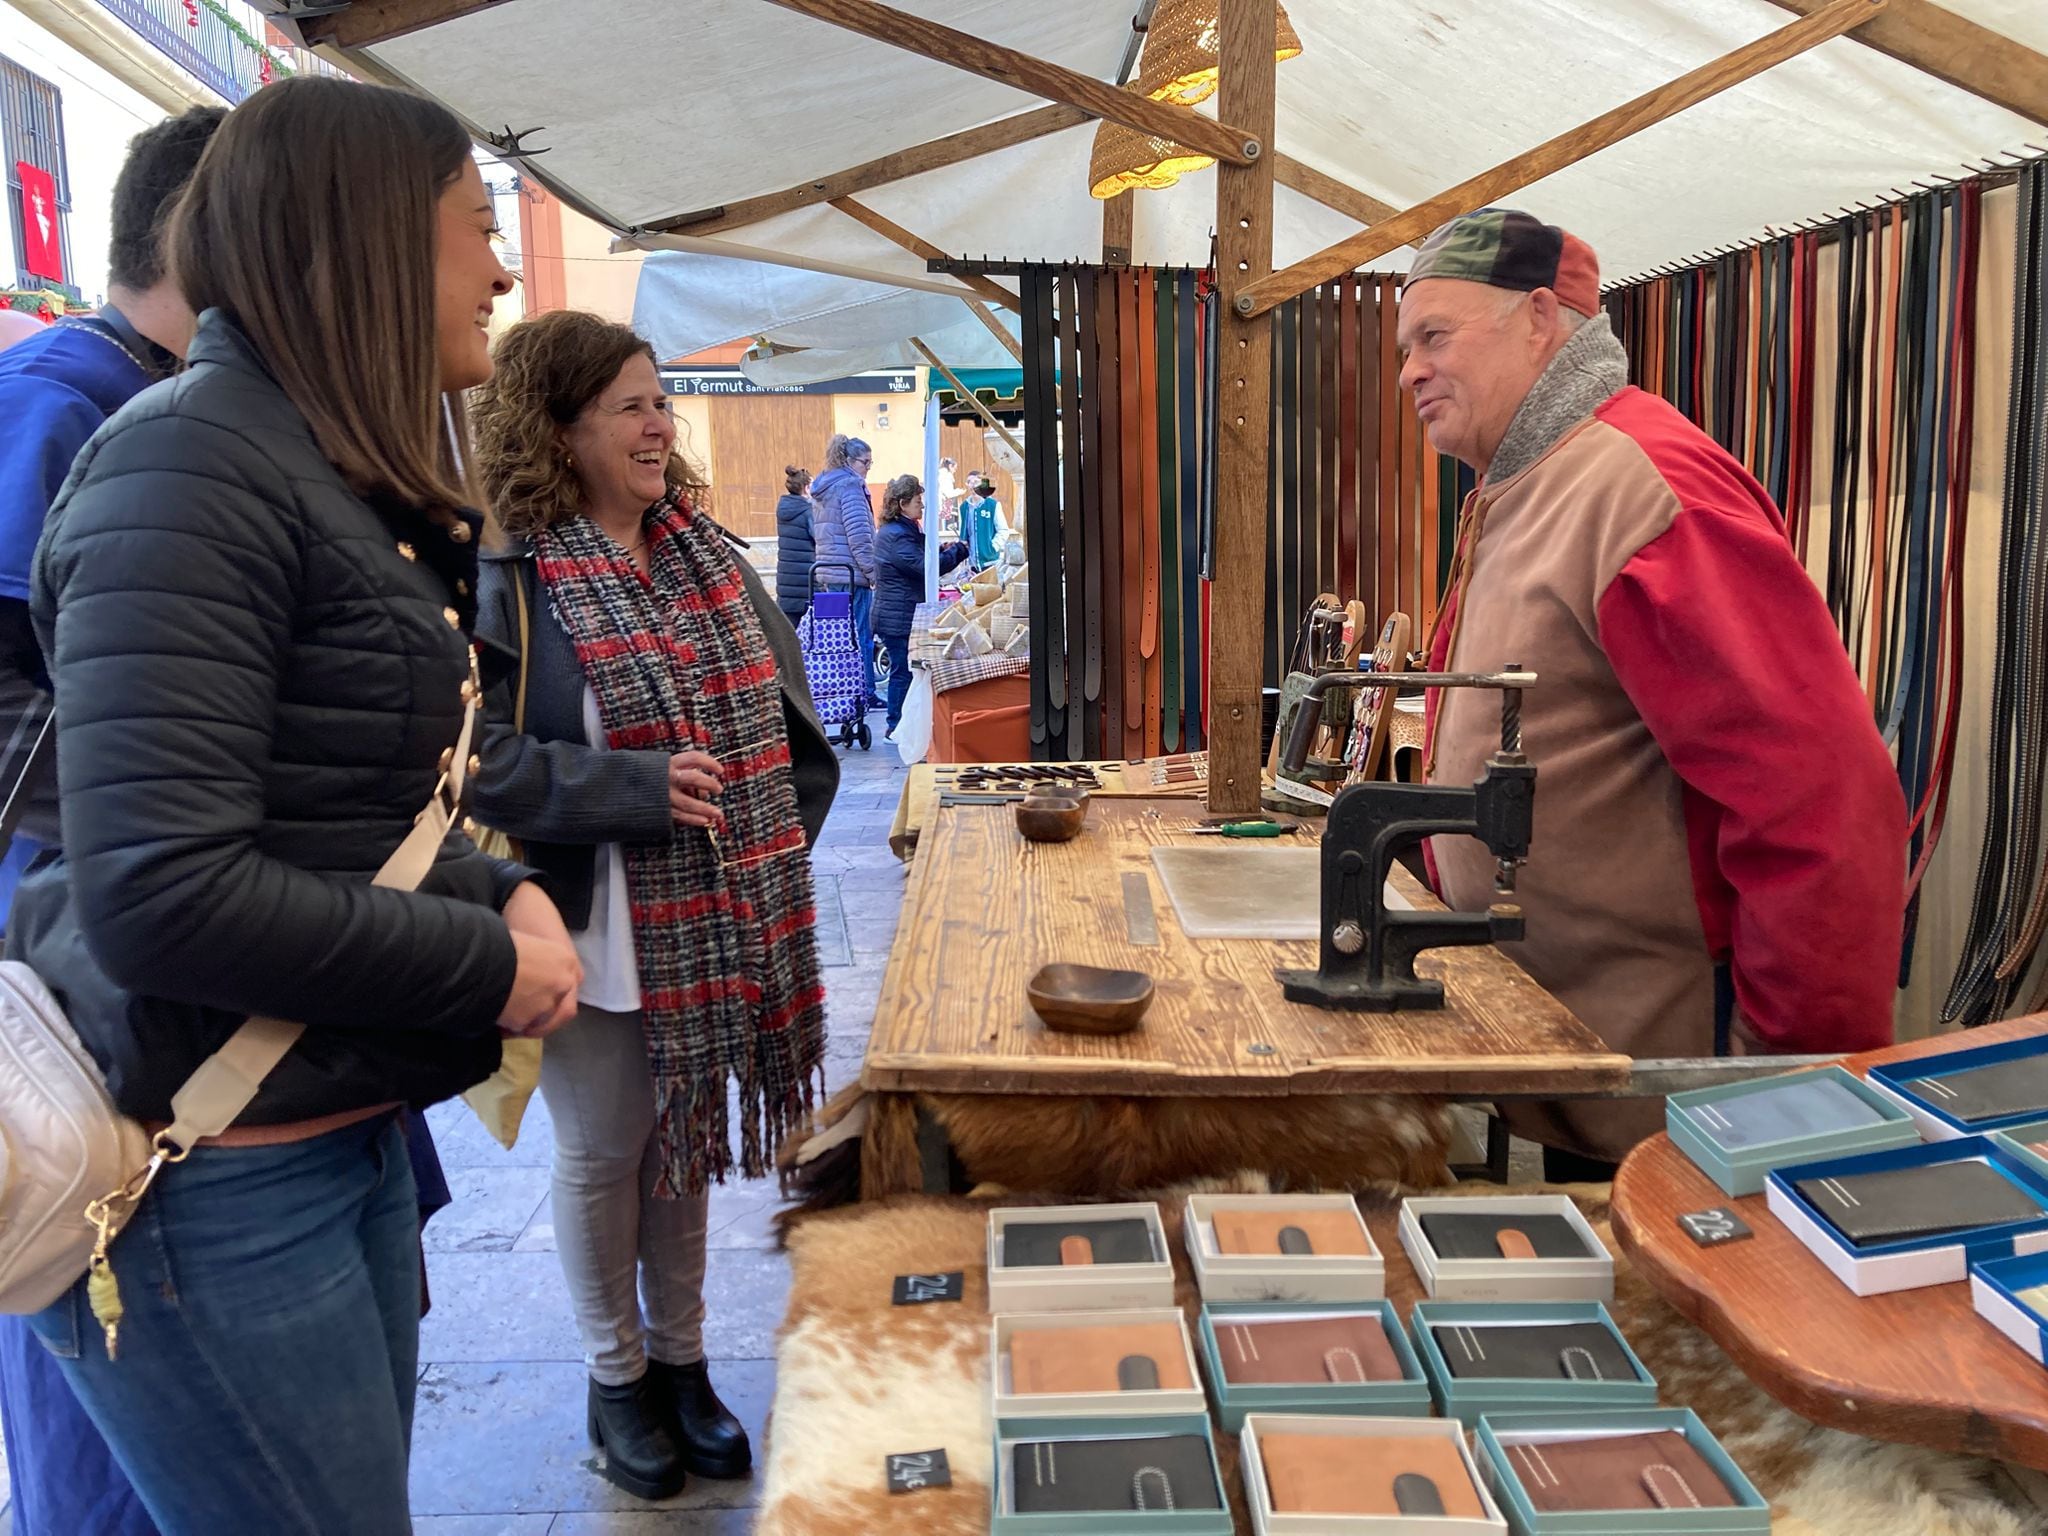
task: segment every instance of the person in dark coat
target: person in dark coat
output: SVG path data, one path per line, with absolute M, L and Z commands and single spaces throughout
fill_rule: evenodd
M 32 335 L 0 360 L 0 419 L 11 423 L 0 443 L 0 731 L 17 740 L 31 740 L 50 705 L 29 610 L 31 562 L 49 511 L 80 448 L 115 410 L 153 383 L 170 376 L 191 339 L 195 318 L 163 260 L 163 225 L 226 113 L 219 108 L 196 108 L 136 135 L 114 188 L 108 302 L 96 315 L 68 317 L 47 328 L 20 315 Z M 155 1536 L 157 1529 L 110 1449 L 67 1385 L 56 1361 L 18 1317 L 0 1317 L 0 1422 L 12 1487 L 12 1536 Z M 0 864 L 0 922 L 19 879 L 36 855 L 59 841 L 55 775 L 47 775 Z
M 876 575 L 874 551 L 875 515 L 865 478 L 872 466 L 872 450 L 864 440 L 835 433 L 826 446 L 826 468 L 812 485 L 817 562 L 845 564 L 853 570 L 852 616 L 863 669 L 865 708 L 876 708 L 873 656 L 875 629 L 871 618 Z
M 526 614 L 522 673 L 490 690 L 475 802 L 479 818 L 515 839 L 558 897 L 584 966 L 577 1015 L 543 1052 L 539 1079 L 553 1128 L 552 1220 L 589 1375 L 586 1423 L 606 1454 L 602 1474 L 639 1498 L 667 1498 L 693 1474 L 734 1479 L 752 1468 L 748 1435 L 714 1392 L 704 1352 L 709 1186 L 730 1176 L 765 1177 L 776 1148 L 808 1107 L 822 1062 L 824 1017 L 809 852 L 837 789 L 838 763 L 813 710 L 795 634 L 748 563 L 691 500 L 703 487 L 682 454 L 652 348 L 629 328 L 587 313 L 556 310 L 513 326 L 496 347 L 497 376 L 475 398 L 480 468 L 507 545 L 484 561 L 480 632 L 517 651 Z
M 172 219 L 169 262 L 198 321 L 182 374 L 141 392 L 92 437 L 56 503 L 33 565 L 30 608 L 57 699 L 62 842 L 24 877 L 10 915 L 10 950 L 56 992 L 121 1112 L 147 1125 L 172 1122 L 172 1095 L 254 1014 L 304 1027 L 231 1128 L 164 1168 L 109 1253 L 123 1306 L 116 1364 L 83 1279 L 31 1320 L 166 1536 L 317 1536 L 409 1530 L 408 1469 L 421 1294 L 416 1197 L 399 1111 L 456 1095 L 496 1070 L 502 1033 L 545 1035 L 573 1017 L 581 966 L 556 908 L 525 868 L 486 857 L 454 829 L 416 891 L 371 884 L 449 771 L 473 677 L 477 515 L 458 456 L 459 395 L 490 375 L 485 323 L 512 281 L 494 254 L 494 212 L 460 121 L 440 106 L 399 91 L 330 78 L 296 78 L 260 91 L 223 123 Z
M 816 541 L 812 526 L 813 504 L 806 491 L 812 480 L 808 470 L 795 466 L 785 468 L 786 490 L 777 503 L 776 601 L 793 626 L 802 620 L 810 601 L 812 567 L 816 557 Z
M 891 481 L 885 491 L 881 525 L 874 545 L 877 576 L 873 626 L 890 659 L 885 736 L 892 736 L 899 723 L 910 684 L 909 641 L 915 610 L 925 597 L 925 534 L 920 518 L 924 508 L 924 489 L 917 476 L 905 474 Z

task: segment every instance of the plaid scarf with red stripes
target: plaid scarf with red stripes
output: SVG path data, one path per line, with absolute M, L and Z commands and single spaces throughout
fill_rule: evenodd
M 541 584 L 583 667 L 613 750 L 709 753 L 723 768 L 723 830 L 675 827 L 666 841 L 623 845 L 662 1163 L 656 1194 L 673 1198 L 732 1173 L 728 1087 L 738 1084 L 742 1177 L 765 1176 L 779 1143 L 813 1105 L 824 1042 L 823 992 L 815 949 L 813 884 L 794 788 L 777 670 L 731 552 L 716 527 L 683 504 L 665 500 L 647 514 L 649 576 L 593 522 L 579 515 L 533 538 Z

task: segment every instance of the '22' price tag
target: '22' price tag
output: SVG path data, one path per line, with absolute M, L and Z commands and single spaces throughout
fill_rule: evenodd
M 1753 1237 L 1752 1229 L 1727 1207 L 1717 1207 L 1679 1215 L 1677 1219 L 1680 1226 L 1699 1246 L 1708 1247 Z

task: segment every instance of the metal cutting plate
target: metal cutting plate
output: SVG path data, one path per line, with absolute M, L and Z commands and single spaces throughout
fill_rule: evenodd
M 1152 849 L 1153 862 L 1185 934 L 1192 938 L 1299 940 L 1317 939 L 1320 929 L 1320 849 L 1234 845 L 1198 847 L 1160 846 Z M 1389 908 L 1409 906 L 1390 886 L 1384 894 Z

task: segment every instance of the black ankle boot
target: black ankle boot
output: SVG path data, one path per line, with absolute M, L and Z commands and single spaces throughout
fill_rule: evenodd
M 702 1361 L 680 1366 L 651 1360 L 649 1377 L 663 1379 L 667 1384 L 685 1464 L 692 1473 L 711 1478 L 741 1478 L 751 1472 L 751 1449 L 745 1430 L 718 1397 L 709 1380 L 707 1365 Z
M 605 1452 L 604 1476 L 629 1493 L 646 1500 L 663 1500 L 681 1491 L 686 1481 L 686 1460 L 669 1418 L 667 1384 L 652 1368 L 637 1381 L 621 1386 L 607 1386 L 591 1380 L 588 1395 L 588 1433 L 591 1441 Z

